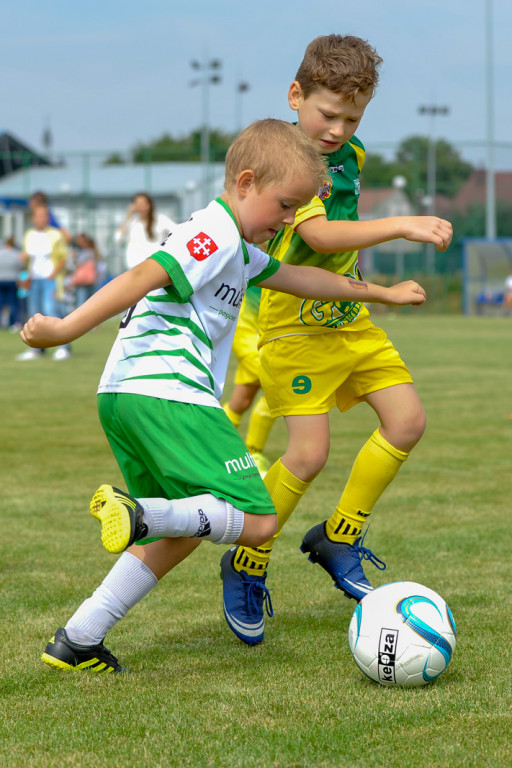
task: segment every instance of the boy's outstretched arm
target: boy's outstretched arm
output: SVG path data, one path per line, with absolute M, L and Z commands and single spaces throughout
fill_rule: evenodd
M 153 259 L 149 258 L 140 264 L 115 278 L 98 291 L 83 304 L 63 319 L 37 314 L 28 319 L 20 333 L 22 340 L 31 347 L 40 348 L 58 346 L 75 340 L 106 320 L 127 310 L 152 290 L 166 286 L 171 283 L 169 276 L 163 267 Z
M 370 302 L 394 305 L 421 304 L 426 301 L 426 295 L 424 290 L 416 281 L 409 280 L 387 287 L 374 284 L 341 275 L 316 267 L 292 265 L 285 263 L 281 263 L 277 273 L 258 284 L 262 287 L 268 288 L 308 299 Z
M 362 249 L 384 242 L 400 238 L 416 242 L 433 243 L 439 251 L 445 251 L 451 243 L 453 232 L 451 223 L 435 216 L 403 216 L 361 221 L 335 220 L 328 220 L 326 216 L 320 215 L 306 220 L 297 226 L 296 231 L 307 244 L 318 253 L 329 253 Z

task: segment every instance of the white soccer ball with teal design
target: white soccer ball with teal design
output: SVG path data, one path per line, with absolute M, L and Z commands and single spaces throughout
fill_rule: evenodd
M 439 677 L 450 663 L 456 644 L 456 626 L 450 609 L 442 597 L 434 591 L 418 583 L 401 581 L 384 585 L 367 594 L 356 607 L 349 626 L 348 636 L 350 649 L 359 668 L 371 679 L 385 686 L 418 686 L 430 683 Z

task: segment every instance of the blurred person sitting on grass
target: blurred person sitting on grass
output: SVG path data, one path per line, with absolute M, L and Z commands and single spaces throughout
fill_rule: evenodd
M 225 193 L 173 230 L 162 247 L 137 266 L 113 279 L 64 319 L 35 315 L 26 322 L 20 338 L 34 349 L 72 342 L 112 316 L 126 311 L 98 387 L 98 405 L 101 422 L 130 493 L 103 483 L 93 496 L 89 511 L 101 522 L 103 543 L 108 552 L 123 553 L 99 587 L 49 641 L 42 659 L 57 669 L 120 672 L 126 670 L 103 644 L 106 633 L 157 585 L 159 579 L 191 553 L 203 539 L 219 544 L 258 546 L 274 534 L 277 522 L 274 506 L 242 440 L 219 403 L 224 383 L 239 307 L 248 285 L 256 284 L 306 297 L 320 295 L 332 300 L 361 298 L 391 304 L 423 304 L 425 291 L 413 280 L 386 288 L 311 267 L 282 264 L 251 244 L 271 238 L 285 225 L 293 222 L 297 210 L 311 199 L 325 179 L 326 165 L 308 139 L 292 125 L 278 120 L 262 120 L 251 125 L 233 141 L 226 158 Z

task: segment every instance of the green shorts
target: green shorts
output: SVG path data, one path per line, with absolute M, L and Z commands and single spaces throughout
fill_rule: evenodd
M 124 478 L 129 492 L 136 497 L 184 498 L 205 493 L 224 499 L 239 509 L 251 514 L 275 514 L 274 506 L 246 446 L 222 409 L 126 393 L 98 394 L 98 409 L 101 423 Z

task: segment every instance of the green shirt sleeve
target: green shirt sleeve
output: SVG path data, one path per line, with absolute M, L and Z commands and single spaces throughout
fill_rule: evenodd
M 280 264 L 278 260 L 271 256 L 269 256 L 269 262 L 266 268 L 258 275 L 250 279 L 248 283 L 248 287 L 258 284 L 263 281 L 275 274 L 279 268 Z
M 164 251 L 158 251 L 153 254 L 150 257 L 159 263 L 167 272 L 173 284 L 168 286 L 165 289 L 170 296 L 179 303 L 186 303 L 194 293 L 192 286 L 185 275 L 181 266 L 173 256 Z

